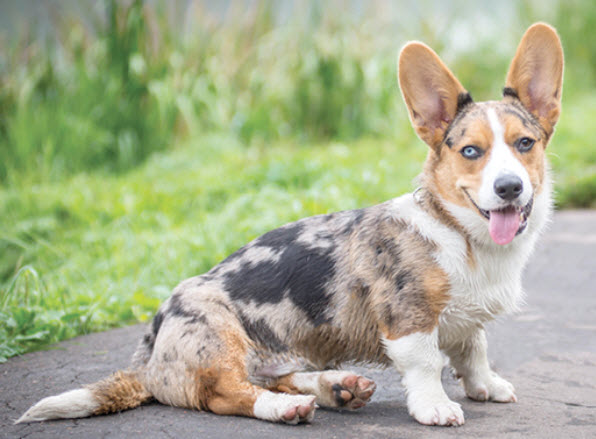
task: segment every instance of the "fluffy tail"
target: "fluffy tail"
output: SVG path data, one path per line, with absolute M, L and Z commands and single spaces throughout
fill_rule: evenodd
M 136 372 L 120 371 L 103 380 L 80 389 L 72 390 L 58 395 L 45 398 L 34 405 L 15 422 L 17 423 L 32 422 L 65 418 L 78 418 L 117 412 L 137 407 L 144 402 L 150 400 L 152 396 L 138 378 Z

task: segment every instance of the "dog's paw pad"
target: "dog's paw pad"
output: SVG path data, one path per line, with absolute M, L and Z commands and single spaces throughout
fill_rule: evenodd
M 331 390 L 333 391 L 335 402 L 338 407 L 346 408 L 354 410 L 363 407 L 370 399 L 376 389 L 376 385 L 373 381 L 361 376 L 350 373 L 342 378 L 339 383 L 335 383 L 331 385 Z
M 295 424 L 312 421 L 316 408 L 314 396 L 309 396 L 301 401 L 297 401 L 285 408 L 285 410 L 281 416 L 281 421 L 282 421 L 288 424 Z

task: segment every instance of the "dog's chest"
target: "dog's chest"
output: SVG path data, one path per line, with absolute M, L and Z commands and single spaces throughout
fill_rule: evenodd
M 522 297 L 521 280 L 521 272 L 529 253 L 530 241 L 526 244 L 516 243 L 506 248 L 469 247 L 464 236 L 453 229 L 438 221 L 418 206 L 412 196 L 408 195 L 395 200 L 394 207 L 395 216 L 405 220 L 424 238 L 435 243 L 436 247 L 433 258 L 449 278 L 448 302 L 439 317 L 439 331 L 443 338 L 461 339 L 480 325 L 494 319 L 497 315 L 515 311 Z
M 438 251 L 437 259 L 448 273 L 450 281 L 449 301 L 439 316 L 439 333 L 445 342 L 462 340 L 481 325 L 494 319 L 499 315 L 510 313 L 517 310 L 523 295 L 521 284 L 521 272 L 525 261 L 523 249 L 512 249 L 508 251 L 486 252 L 475 250 L 473 254 L 474 262 L 469 261 L 470 256 L 463 257 L 462 249 L 444 247 Z

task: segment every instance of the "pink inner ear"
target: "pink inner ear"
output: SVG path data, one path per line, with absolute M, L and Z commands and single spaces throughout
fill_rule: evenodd
M 543 117 L 547 116 L 552 108 L 552 100 L 557 98 L 558 90 L 551 91 L 553 85 L 549 77 L 549 73 L 545 67 L 540 68 L 538 64 L 534 66 L 536 70 L 527 86 L 527 91 L 531 106 L 530 110 L 536 112 Z
M 438 93 L 427 93 L 421 101 L 421 111 L 418 113 L 421 113 L 425 119 L 426 125 L 433 129 L 441 127 L 441 123 L 444 122 L 450 123 L 450 119 L 446 111 L 444 103 L 441 97 Z

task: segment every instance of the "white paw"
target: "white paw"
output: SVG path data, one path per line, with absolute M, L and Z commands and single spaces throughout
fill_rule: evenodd
M 464 424 L 464 415 L 460 405 L 446 398 L 436 401 L 421 401 L 408 404 L 410 415 L 414 417 L 419 423 L 426 425 L 459 426 Z
M 312 395 L 298 395 L 278 394 L 270 392 L 265 392 L 258 397 L 253 409 L 254 416 L 257 418 L 277 422 L 282 422 L 294 425 L 303 422 L 311 422 L 314 416 L 316 407 L 315 402 L 316 397 Z
M 482 401 L 492 400 L 491 401 L 507 403 L 513 402 L 517 402 L 517 398 L 515 394 L 515 390 L 512 384 L 495 373 L 491 371 L 491 375 L 483 379 L 472 379 L 464 381 L 467 396 L 473 400 Z

